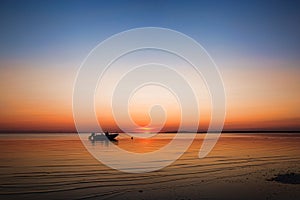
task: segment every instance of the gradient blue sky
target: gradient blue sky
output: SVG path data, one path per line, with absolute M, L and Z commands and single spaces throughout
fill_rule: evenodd
M 81 63 L 88 53 L 100 42 L 112 35 L 132 28 L 150 26 L 170 28 L 184 33 L 198 41 L 210 54 L 219 67 L 223 76 L 228 98 L 228 129 L 237 129 L 274 128 L 274 123 L 278 123 L 277 129 L 298 129 L 300 122 L 300 82 L 298 77 L 300 70 L 300 1 L 15 1 L 1 1 L 0 12 L 0 87 L 2 96 L 1 101 L 0 130 L 20 129 L 28 125 L 27 129 L 48 129 L 40 125 L 45 121 L 54 124 L 53 129 L 61 130 L 73 126 L 71 122 L 57 121 L 60 119 L 72 116 L 71 104 L 72 88 L 76 72 Z M 11 101 L 18 99 L 19 103 Z
M 52 60 L 59 58 L 63 59 L 76 56 L 80 59 L 84 57 L 86 53 L 100 41 L 114 34 L 131 28 L 147 26 L 156 26 L 170 28 L 183 32 L 197 40 L 211 52 L 217 56 L 228 52 L 232 54 L 255 55 L 270 57 L 277 57 L 297 59 L 300 51 L 300 15 L 299 9 L 300 3 L 295 1 L 187 1 L 79 1 L 1 1 L 0 14 L 1 35 L 0 42 L 1 58 L 34 58 L 38 56 Z

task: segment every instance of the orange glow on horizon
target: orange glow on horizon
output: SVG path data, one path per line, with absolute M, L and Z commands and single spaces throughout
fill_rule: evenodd
M 16 66 L 0 68 L 0 89 L 2 95 L 0 101 L 0 131 L 22 131 L 26 130 L 47 131 L 75 131 L 75 127 L 72 112 L 72 92 L 73 82 L 76 74 L 76 70 L 65 69 L 65 75 L 60 68 L 43 68 L 23 66 L 17 63 Z M 297 68 L 287 70 L 280 68 L 258 68 L 226 70 L 222 71 L 227 97 L 227 112 L 224 130 L 300 130 L 300 89 L 299 69 Z M 131 115 L 134 122 L 140 126 L 142 131 L 149 131 L 145 128 L 156 130 L 156 125 L 148 125 L 151 121 L 148 111 L 141 107 L 137 104 L 133 104 Z M 99 122 L 103 128 L 112 131 L 119 131 L 119 127 L 116 123 L 109 107 L 97 107 L 97 113 L 99 118 Z M 180 114 L 177 107 L 170 104 L 167 108 L 168 116 L 162 130 L 165 131 L 172 131 L 177 130 L 180 124 Z M 200 130 L 206 130 L 210 120 L 209 111 L 200 109 Z M 187 123 L 185 126 L 187 130 L 189 126 Z

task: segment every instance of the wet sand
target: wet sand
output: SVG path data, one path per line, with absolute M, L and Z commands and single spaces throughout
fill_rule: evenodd
M 30 134 L 24 135 L 16 134 L 8 135 L 3 133 L 0 137 L 0 199 L 7 199 L 147 199 L 300 199 L 300 184 L 279 181 L 278 177 L 293 173 L 297 176 L 300 172 L 300 134 L 223 134 L 212 152 L 204 159 L 198 159 L 198 154 L 204 135 L 199 135 L 187 152 L 170 166 L 154 172 L 139 174 L 130 174 L 111 169 L 100 163 L 88 153 L 77 135 L 67 134 Z M 168 143 L 174 135 L 169 134 L 150 139 L 133 139 L 123 136 L 119 137 L 118 146 L 127 150 L 141 153 L 155 150 Z

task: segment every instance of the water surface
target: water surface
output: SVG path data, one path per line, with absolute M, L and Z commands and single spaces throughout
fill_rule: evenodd
M 223 134 L 212 152 L 205 159 L 199 159 L 198 154 L 204 135 L 199 135 L 185 154 L 179 159 L 169 166 L 157 171 L 139 174 L 126 173 L 111 169 L 98 161 L 87 151 L 79 138 L 77 134 L 0 134 L 0 197 L 6 199 L 34 199 L 38 198 L 49 199 L 157 199 L 165 198 L 172 199 L 254 199 L 300 199 L 300 184 L 284 184 L 267 180 L 279 173 L 300 173 L 300 135 L 294 134 Z M 115 145 L 128 151 L 139 153 L 155 151 L 170 142 L 175 134 L 161 134 L 154 138 L 146 139 L 131 139 L 127 136 L 122 135 L 118 137 L 118 142 L 114 143 L 98 142 L 93 144 L 96 148 L 100 146 L 109 148 L 110 145 Z

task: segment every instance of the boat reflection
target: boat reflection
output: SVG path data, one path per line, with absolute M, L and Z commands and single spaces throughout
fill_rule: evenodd
M 115 145 L 119 145 L 118 144 L 119 141 L 114 139 L 115 140 L 111 140 L 105 139 L 106 140 L 98 141 L 90 141 L 90 143 L 94 146 L 102 146 L 109 147 L 111 144 Z

